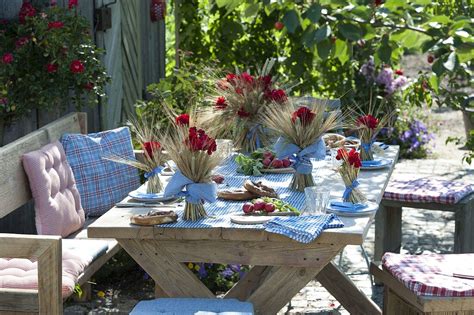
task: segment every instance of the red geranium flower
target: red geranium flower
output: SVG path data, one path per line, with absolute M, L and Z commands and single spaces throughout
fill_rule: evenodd
M 85 68 L 83 64 L 80 60 L 73 60 L 70 65 L 70 71 L 74 73 L 80 73 L 84 72 Z
M 242 108 L 241 107 L 237 113 L 238 116 L 242 118 L 250 117 L 251 115 L 250 113 L 246 111 Z
M 271 75 L 267 75 L 265 76 L 261 76 L 259 77 L 259 81 L 262 83 L 265 90 L 269 89 L 272 83 L 272 79 Z
M 240 75 L 240 79 L 244 81 L 245 83 L 249 84 L 253 84 L 254 80 L 253 76 L 252 76 L 246 72 L 244 72 Z
M 15 43 L 17 49 L 23 46 L 28 43 L 29 39 L 27 36 L 23 36 L 25 37 L 20 37 Z
M 19 20 L 21 24 L 24 24 L 26 21 L 26 17 L 32 17 L 36 15 L 36 10 L 32 5 L 30 2 L 24 2 L 19 12 Z
M 226 102 L 226 101 L 225 97 L 221 96 L 219 97 L 218 97 L 215 103 L 215 108 L 220 110 L 224 109 L 229 105 Z
M 356 168 L 360 168 L 362 166 L 360 156 L 358 152 L 353 148 L 352 149 L 348 154 L 347 162 L 351 165 Z
M 266 94 L 267 99 L 280 103 L 282 103 L 286 101 L 287 100 L 287 96 L 284 90 L 280 89 L 275 89 Z
M 311 123 L 314 118 L 316 115 L 313 113 L 311 111 L 308 107 L 302 106 L 297 110 L 293 113 L 291 119 L 294 124 L 299 117 L 301 124 L 305 126 Z
M 397 69 L 395 72 L 395 74 L 399 75 L 403 75 L 404 73 L 402 69 Z
M 77 6 L 78 4 L 78 0 L 69 0 L 68 7 L 69 9 L 73 9 L 72 8 Z
M 216 151 L 217 147 L 215 140 L 207 135 L 204 130 L 200 129 L 199 130 L 195 127 L 191 127 L 193 128 L 189 128 L 189 135 L 185 142 L 185 143 L 191 151 L 207 151 L 207 154 L 211 155 L 212 153 Z
M 235 74 L 231 73 L 229 74 L 227 74 L 226 77 L 227 82 L 232 83 L 230 84 L 235 84 L 235 81 L 237 76 Z
M 48 27 L 49 31 L 51 29 L 59 29 L 63 27 L 64 25 L 64 23 L 60 21 L 52 21 L 54 22 L 50 22 L 48 23 Z
M 2 62 L 5 64 L 9 64 L 13 62 L 14 58 L 13 54 L 11 53 L 5 53 L 2 57 Z
M 90 82 L 86 82 L 88 83 L 84 84 L 84 88 L 89 91 L 91 91 L 94 87 L 94 83 Z
M 176 124 L 180 126 L 189 126 L 190 118 L 189 114 L 184 113 L 176 117 Z
M 357 119 L 357 125 L 359 126 L 364 125 L 369 128 L 371 129 L 375 129 L 378 126 L 379 120 L 371 115 L 364 115 L 366 116 L 362 116 Z
M 47 72 L 50 73 L 55 73 L 58 69 L 58 65 L 53 63 L 47 63 L 45 67 Z
M 144 142 L 142 146 L 149 158 L 153 159 L 153 155 L 156 151 L 161 149 L 161 145 L 160 142 L 152 141 L 148 142 Z

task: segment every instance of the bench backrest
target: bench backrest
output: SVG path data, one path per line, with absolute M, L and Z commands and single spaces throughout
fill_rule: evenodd
M 47 144 L 57 140 L 65 133 L 87 133 L 87 114 L 76 112 L 67 115 L 19 139 L 0 148 L 0 218 L 2 218 L 28 202 L 32 198 L 28 180 L 23 168 L 21 160 L 21 156 L 25 153 L 36 150 Z

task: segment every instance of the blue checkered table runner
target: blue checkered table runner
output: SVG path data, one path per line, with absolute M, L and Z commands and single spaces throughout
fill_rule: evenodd
M 260 181 L 264 184 L 271 187 L 276 190 L 280 198 L 300 210 L 304 209 L 305 201 L 305 196 L 303 192 L 296 192 L 289 189 L 290 182 L 293 174 L 266 174 L 263 176 L 248 176 L 237 173 L 237 164 L 234 160 L 233 155 L 225 160 L 223 164 L 217 168 L 215 173 L 223 175 L 225 179 L 223 184 L 219 184 L 219 189 L 242 188 L 244 181 L 248 179 L 255 181 Z M 215 203 L 210 204 L 206 202 L 205 207 L 208 217 L 195 221 L 185 221 L 181 219 L 183 210 L 177 210 L 179 218 L 177 222 L 172 224 L 161 225 L 162 228 L 197 228 L 195 229 L 216 228 L 265 229 L 264 224 L 246 225 L 231 223 L 230 216 L 243 215 L 242 208 L 244 202 L 230 201 L 218 199 Z M 313 168 L 313 175 L 317 176 L 318 168 Z M 339 227 L 341 222 L 337 219 L 334 227 Z

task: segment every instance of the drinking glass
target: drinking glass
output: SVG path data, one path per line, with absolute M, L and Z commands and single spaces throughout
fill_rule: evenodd
M 305 188 L 305 202 L 306 206 L 305 210 L 302 215 L 317 215 L 326 213 L 326 209 L 330 198 L 330 192 L 329 188 L 312 186 Z
M 219 151 L 223 154 L 224 158 L 226 158 L 232 154 L 233 153 L 234 145 L 232 140 L 228 139 L 216 139 L 217 149 Z
M 336 169 L 340 168 L 339 167 L 342 163 L 342 161 L 336 159 L 338 149 L 341 149 L 339 148 L 332 148 L 330 149 L 331 157 L 331 161 L 332 169 L 336 170 Z

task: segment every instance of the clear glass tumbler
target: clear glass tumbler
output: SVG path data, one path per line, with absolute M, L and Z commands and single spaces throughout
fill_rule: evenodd
M 326 213 L 326 209 L 329 202 L 330 196 L 330 191 L 328 188 L 322 187 L 313 186 L 305 188 L 305 203 L 306 205 L 305 210 L 301 215 L 317 215 Z

